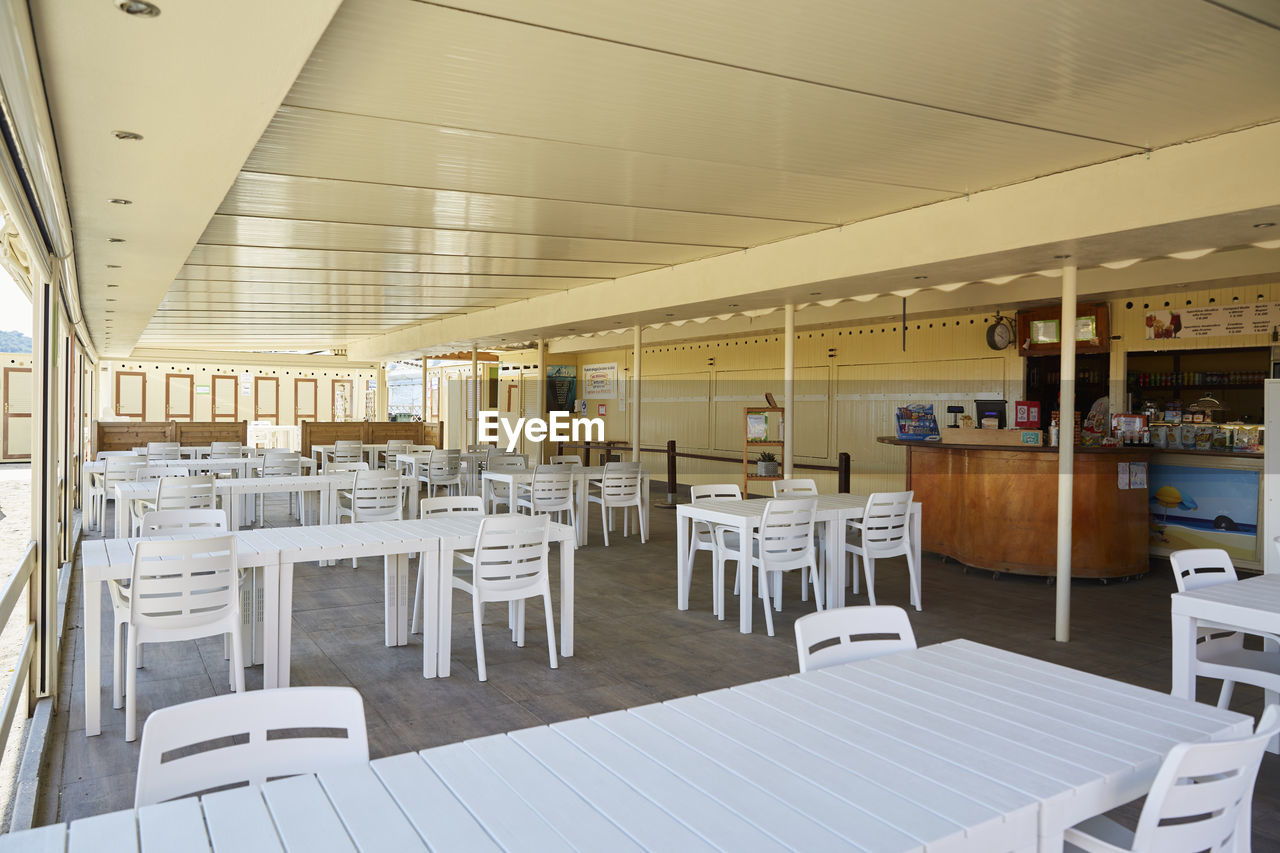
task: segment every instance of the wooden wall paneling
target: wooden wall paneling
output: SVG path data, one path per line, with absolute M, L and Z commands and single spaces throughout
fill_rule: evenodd
M 166 420 L 194 420 L 194 405 L 195 401 L 194 384 L 194 376 L 190 374 L 178 373 L 166 373 L 164 379 L 165 386 L 164 411 Z
M 206 446 L 215 441 L 234 441 L 247 445 L 247 421 L 228 422 L 224 421 L 207 421 L 205 422 L 178 422 L 174 423 L 173 441 L 177 441 L 184 446 Z
M 278 377 L 270 376 L 254 376 L 254 420 L 269 421 L 274 424 L 279 424 L 279 382 Z
M 96 451 L 126 451 L 136 447 L 143 447 L 150 442 L 168 442 L 177 440 L 176 435 L 177 424 L 173 422 L 147 422 L 143 421 L 123 422 L 105 422 L 99 421 L 96 426 L 97 430 L 95 446 Z
M 143 371 L 116 371 L 114 382 L 114 414 L 119 417 L 145 419 L 146 405 L 146 380 L 147 374 Z

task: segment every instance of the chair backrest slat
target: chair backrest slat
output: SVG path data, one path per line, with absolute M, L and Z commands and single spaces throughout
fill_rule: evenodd
M 894 606 L 852 606 L 809 613 L 796 620 L 795 629 L 800 672 L 868 658 L 917 647 L 913 631 L 907 614 L 902 608 Z
M 497 515 L 485 517 L 481 522 L 474 551 L 475 583 L 502 592 L 510 592 L 534 586 L 547 571 L 547 564 L 550 516 Z
M 364 459 L 362 442 L 353 440 L 339 440 L 335 442 L 331 459 L 337 463 L 355 463 Z
M 352 495 L 352 505 L 357 521 L 372 520 L 376 518 L 401 518 L 402 502 L 401 498 L 400 477 L 395 471 L 378 470 L 376 471 L 359 471 L 355 473 Z
M 1237 580 L 1237 576 L 1233 563 L 1224 549 L 1185 549 L 1169 554 L 1178 591 L 1183 592 Z
M 431 515 L 453 513 L 467 513 L 484 514 L 483 499 L 479 496 L 444 496 L 421 498 L 419 516 L 424 517 Z
M 535 468 L 531 486 L 532 502 L 534 511 L 554 511 L 570 508 L 572 504 L 573 482 L 573 473 L 570 467 L 554 465 L 540 465 Z
M 149 442 L 146 446 L 146 455 L 149 460 L 178 460 L 181 456 L 181 448 L 179 442 Z
M 238 611 L 238 575 L 235 537 L 230 534 L 187 539 L 165 540 L 146 539 L 135 543 L 130 596 L 130 623 L 138 626 L 180 629 L 209 623 L 218 619 L 228 610 Z
M 818 490 L 814 479 L 802 478 L 804 479 L 785 479 L 772 482 L 774 497 L 779 497 L 803 495 L 818 495 Z
M 243 445 L 238 441 L 212 441 L 210 447 L 210 458 L 217 459 L 238 459 L 243 457 Z
M 868 498 L 861 523 L 863 548 L 873 554 L 879 551 L 894 551 L 901 548 L 909 530 L 908 516 L 914 495 L 913 491 L 890 493 L 873 493 Z
M 273 778 L 367 766 L 369 756 L 363 700 L 357 690 L 347 687 L 296 687 L 223 695 L 155 710 L 147 717 L 141 740 L 135 797 L 136 807 L 229 787 L 260 785 Z
M 142 516 L 140 535 L 145 537 L 177 532 L 208 532 L 228 530 L 228 520 L 224 510 L 216 509 L 180 509 L 176 510 L 154 510 L 146 513 Z
M 609 502 L 628 500 L 633 500 L 639 496 L 642 470 L 641 464 L 637 462 L 610 462 L 605 465 L 601 487 L 602 496 Z
M 181 509 L 214 508 L 216 504 L 215 477 L 208 475 L 199 476 L 169 476 L 160 480 L 157 494 L 156 509 L 162 510 Z
M 814 564 L 815 558 L 813 539 L 814 518 L 816 511 L 816 500 L 811 498 L 785 498 L 771 500 L 766 503 L 759 530 L 759 557 L 766 571 L 783 570 Z
M 703 484 L 691 486 L 690 490 L 692 503 L 696 504 L 702 500 L 717 499 L 742 499 L 741 488 L 736 484 Z

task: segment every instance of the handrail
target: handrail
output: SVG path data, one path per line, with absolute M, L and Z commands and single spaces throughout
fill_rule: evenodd
M 35 624 L 28 616 L 26 632 L 19 659 L 16 663 L 0 711 L 0 752 L 5 748 L 19 703 L 26 700 L 26 689 L 35 648 Z M 0 599 L 0 628 L 7 626 L 20 597 L 27 589 L 38 562 L 35 542 L 30 542 L 19 567 L 9 580 Z

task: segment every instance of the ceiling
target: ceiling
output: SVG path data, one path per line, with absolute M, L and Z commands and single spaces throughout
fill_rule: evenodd
M 474 314 L 471 337 L 435 341 L 450 350 L 468 346 L 490 311 L 607 283 L 624 294 L 630 276 L 759 247 L 1280 119 L 1280 12 L 1259 0 L 969 0 L 798 0 L 785 4 L 754 0 L 596 0 L 463 0 L 449 5 L 411 0 L 321 2 L 189 4 L 160 0 L 159 18 L 131 19 L 104 0 L 35 4 L 36 33 L 71 209 L 83 306 L 100 350 L 109 357 L 145 347 L 257 350 L 339 348 L 396 330 Z M 1141 245 L 1155 255 L 1188 247 L 1148 230 Z M 145 139 L 122 144 L 107 132 L 125 122 Z M 1111 260 L 1134 248 L 1113 239 Z

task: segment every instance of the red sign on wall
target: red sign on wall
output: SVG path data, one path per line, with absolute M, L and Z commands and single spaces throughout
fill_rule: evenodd
M 1015 422 L 1015 427 L 1026 429 L 1040 429 L 1040 403 L 1033 401 L 1017 401 L 1014 408 Z

